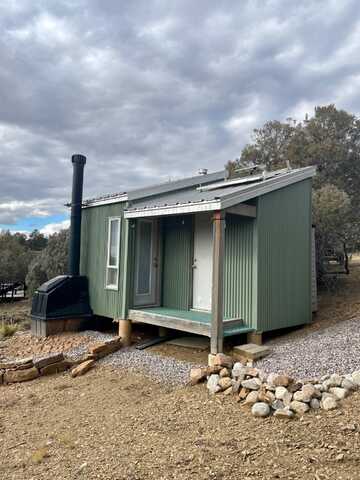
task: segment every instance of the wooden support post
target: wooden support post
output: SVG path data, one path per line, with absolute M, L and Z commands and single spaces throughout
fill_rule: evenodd
M 159 329 L 159 337 L 167 337 L 165 336 L 169 335 L 169 331 L 170 331 L 168 328 L 160 326 Z
M 255 344 L 261 346 L 262 344 L 262 332 L 260 331 L 257 331 L 253 332 L 249 332 L 247 335 L 247 343 L 250 343 Z
M 213 261 L 212 284 L 212 311 L 211 334 L 210 350 L 212 354 L 221 353 L 223 350 L 223 274 L 224 246 L 225 224 L 225 213 L 221 211 L 215 211 L 213 218 Z
M 131 344 L 131 333 L 132 327 L 131 320 L 127 319 L 119 319 L 119 337 L 121 337 L 122 343 L 125 346 L 130 346 Z

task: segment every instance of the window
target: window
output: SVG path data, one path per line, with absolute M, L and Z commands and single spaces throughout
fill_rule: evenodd
M 120 235 L 120 218 L 109 218 L 108 227 L 108 242 L 107 255 L 106 278 L 106 288 L 111 289 L 118 290 L 119 266 Z

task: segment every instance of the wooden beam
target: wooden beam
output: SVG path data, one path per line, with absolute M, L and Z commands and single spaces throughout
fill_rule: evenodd
M 210 349 L 212 354 L 221 353 L 223 350 L 223 271 L 224 249 L 225 223 L 225 213 L 222 211 L 215 211 L 213 217 L 213 261 L 212 284 L 212 313 Z
M 256 218 L 257 210 L 256 206 L 243 203 L 234 206 L 227 209 L 226 208 L 226 213 L 228 213 L 243 216 L 254 218 Z
M 224 327 L 230 328 L 235 327 L 244 326 L 243 321 L 242 319 L 232 318 L 234 319 L 229 319 L 223 320 L 223 323 Z
M 166 315 L 151 313 L 143 310 L 131 309 L 129 311 L 129 318 L 134 321 L 158 326 L 181 331 L 202 335 L 210 337 L 210 325 L 203 322 L 199 322 Z

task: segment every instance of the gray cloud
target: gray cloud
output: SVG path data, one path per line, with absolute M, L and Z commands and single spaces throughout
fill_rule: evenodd
M 162 0 L 124 2 L 91 0 L 24 0 L 20 2 L 2 0 L 0 7 L 0 106 L 0 223 L 13 223 L 23 216 L 63 213 L 63 203 L 69 199 L 71 174 L 70 155 L 76 151 L 88 155 L 84 194 L 89 197 L 194 173 L 200 166 L 218 170 L 228 160 L 237 156 L 250 137 L 252 129 L 270 118 L 284 119 L 290 115 L 300 119 L 316 105 L 332 102 L 357 114 L 360 110 L 360 101 L 357 94 L 360 84 L 359 50 L 360 46 L 360 17 L 356 0 L 291 2 L 287 0 L 261 0 L 211 2 L 186 0 L 170 2 Z

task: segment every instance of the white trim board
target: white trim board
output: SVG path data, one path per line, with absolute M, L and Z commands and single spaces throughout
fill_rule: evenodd
M 206 202 L 201 202 L 185 204 L 177 205 L 173 205 L 158 207 L 152 207 L 136 210 L 124 211 L 124 217 L 128 219 L 133 218 L 152 217 L 168 215 L 173 215 L 200 212 L 212 211 L 221 209 L 221 203 L 218 199 Z

